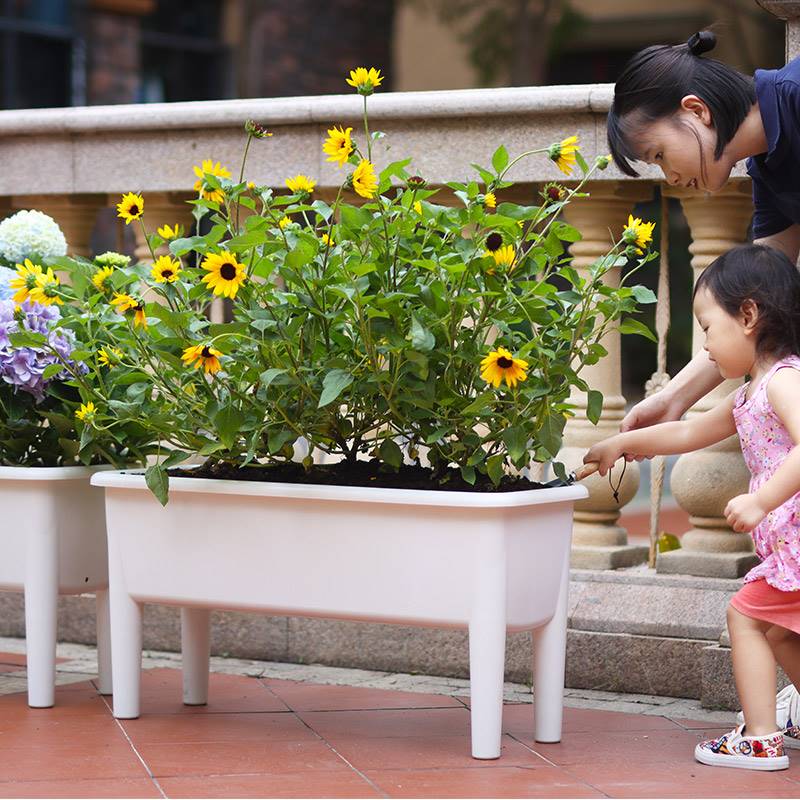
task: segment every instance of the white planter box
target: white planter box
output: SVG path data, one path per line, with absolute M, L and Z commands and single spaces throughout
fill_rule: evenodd
M 90 477 L 102 468 L 70 467 L 41 468 L 35 467 L 0 467 L 0 508 L 3 514 L 0 529 L 0 590 L 24 592 L 25 601 L 28 701 L 32 707 L 48 707 L 54 705 L 55 663 L 58 594 L 95 593 L 97 602 L 97 636 L 100 692 L 111 695 L 111 675 L 108 614 L 108 564 L 102 491 L 90 486 Z
M 91 482 L 106 489 L 115 717 L 138 717 L 141 658 L 141 603 L 149 602 L 177 605 L 183 608 L 184 703 L 201 704 L 207 701 L 210 608 L 469 629 L 473 757 L 499 757 L 506 630 L 534 630 L 535 733 L 539 741 L 559 741 L 561 734 L 568 576 L 573 502 L 588 495 L 582 486 L 494 494 L 301 485 L 185 478 L 170 479 L 170 504 L 163 508 L 147 489 L 141 473 L 107 472 L 95 475 Z

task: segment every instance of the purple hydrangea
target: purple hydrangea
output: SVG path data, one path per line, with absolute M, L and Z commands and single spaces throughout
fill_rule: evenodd
M 0 300 L 0 378 L 15 388 L 30 393 L 39 402 L 43 399 L 50 381 L 67 379 L 70 373 L 65 369 L 45 381 L 43 374 L 48 365 L 62 363 L 49 349 L 30 347 L 13 347 L 9 335 L 20 330 L 26 330 L 47 336 L 49 343 L 62 359 L 70 361 L 70 356 L 75 346 L 75 339 L 73 331 L 55 328 L 55 324 L 60 318 L 60 313 L 56 305 L 46 306 L 27 300 L 17 307 L 12 301 Z M 86 371 L 85 365 L 79 364 L 81 371 Z

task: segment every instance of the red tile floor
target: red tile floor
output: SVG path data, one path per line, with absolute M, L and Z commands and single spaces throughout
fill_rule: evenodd
M 495 761 L 475 761 L 469 755 L 469 700 L 455 697 L 212 673 L 208 707 L 183 707 L 179 670 L 163 668 L 144 671 L 142 716 L 137 720 L 114 721 L 109 698 L 99 697 L 91 680 L 59 686 L 53 709 L 28 709 L 24 690 L 0 696 L 0 797 L 679 797 L 800 797 L 800 752 L 788 772 L 760 773 L 705 767 L 692 761 L 694 743 L 721 730 L 691 720 L 576 708 L 565 709 L 564 737 L 559 745 L 533 742 L 531 704 L 506 704 L 502 757 Z M 18 655 L 0 653 L 0 667 L 21 668 Z

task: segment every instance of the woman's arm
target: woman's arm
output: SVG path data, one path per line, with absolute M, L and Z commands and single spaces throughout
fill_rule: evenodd
M 600 474 L 604 476 L 621 455 L 632 455 L 651 456 L 683 453 L 703 448 L 724 440 L 736 432 L 733 416 L 733 404 L 736 391 L 732 393 L 711 410 L 684 421 L 671 421 L 641 429 L 617 434 L 592 446 L 583 459 L 584 463 L 597 463 Z
M 781 250 L 790 258 L 790 260 L 796 263 L 800 252 L 800 225 L 794 224 L 778 233 L 769 236 L 754 240 L 754 244 L 765 245 Z

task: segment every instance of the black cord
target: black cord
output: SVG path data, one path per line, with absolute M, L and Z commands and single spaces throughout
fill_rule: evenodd
M 618 480 L 616 488 L 613 486 L 612 479 L 612 470 L 608 471 L 609 484 L 612 491 L 615 502 L 620 505 L 619 492 L 624 476 L 627 463 L 627 458 L 626 460 L 623 455 L 623 468 Z

